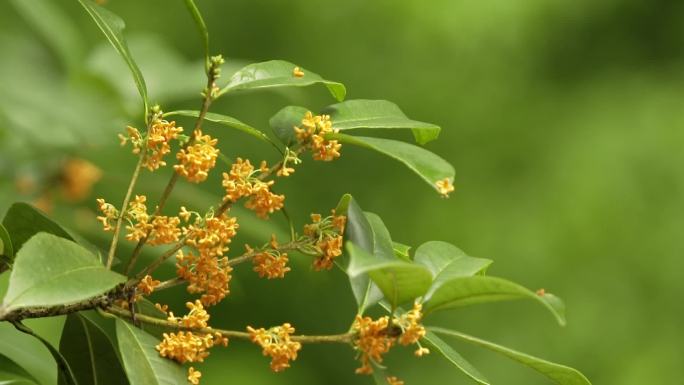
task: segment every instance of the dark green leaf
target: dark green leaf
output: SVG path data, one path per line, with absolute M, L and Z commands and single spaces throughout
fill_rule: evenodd
M 560 325 L 565 325 L 565 308 L 563 302 L 556 296 L 546 293 L 537 294 L 515 283 L 501 278 L 484 276 L 473 276 L 471 277 L 459 277 L 447 280 L 440 285 L 432 294 L 430 298 L 424 305 L 424 314 L 438 310 L 474 304 L 480 303 L 520 299 L 532 299 L 539 302 L 552 313 Z
M 198 8 L 193 0 L 185 0 L 186 6 L 191 14 L 201 36 L 204 48 L 205 54 L 205 60 L 207 64 L 207 70 L 209 67 L 209 36 L 207 28 L 205 23 Z
M 264 62 L 251 64 L 245 67 L 233 75 L 226 86 L 220 91 L 220 95 L 240 90 L 252 90 L 279 87 L 306 86 L 317 84 L 324 84 L 335 99 L 342 101 L 346 95 L 346 90 L 343 84 L 323 79 L 320 75 L 299 67 L 306 74 L 301 77 L 294 76 L 293 72 L 297 65 L 281 60 L 272 60 Z
M 0 274 L 9 268 L 10 268 L 14 254 L 12 243 L 11 239 L 8 232 L 2 224 L 0 224 Z
M 58 371 L 58 383 L 61 385 L 78 385 L 79 383 L 75 377 L 71 368 L 66 360 L 60 352 L 48 341 L 46 339 L 35 333 L 29 328 L 19 322 L 13 324 L 17 330 L 30 335 L 38 339 L 49 351 L 57 363 Z
M 108 270 L 87 250 L 73 242 L 47 233 L 39 233 L 26 242 L 16 255 L 15 262 L 10 277 L 9 286 L 0 310 L 5 312 L 24 307 L 51 306 L 69 304 L 88 299 L 108 291 L 126 280 L 126 277 Z
M 145 117 L 147 114 L 149 105 L 145 81 L 137 65 L 131 56 L 122 32 L 125 28 L 125 23 L 121 18 L 105 8 L 89 0 L 78 0 L 93 19 L 109 41 L 127 64 L 133 76 L 137 88 L 142 98 Z
M 250 126 L 236 119 L 229 116 L 213 113 L 205 113 L 204 120 L 220 124 L 229 127 L 234 128 L 268 143 L 272 143 L 271 139 L 265 134 L 257 129 Z M 176 115 L 199 118 L 199 111 L 179 110 L 181 111 L 174 111 L 163 114 L 165 117 Z
M 433 327 L 428 329 L 439 334 L 447 335 L 464 341 L 499 353 L 507 357 L 523 364 L 537 371 L 560 385 L 591 385 L 590 381 L 581 373 L 575 369 L 562 365 L 554 363 L 535 357 L 483 340 L 462 333 L 447 329 Z
M 490 384 L 485 377 L 456 351 L 432 331 L 427 331 L 426 335 L 422 338 L 422 342 L 430 348 L 431 352 L 440 354 L 442 356 L 469 377 L 476 382 L 483 385 L 488 385 Z
M 25 385 L 38 384 L 38 381 L 34 378 L 24 369 L 8 358 L 1 354 L 0 355 L 0 384 Z
M 277 138 L 285 145 L 289 146 L 296 142 L 294 127 L 296 126 L 300 126 L 305 115 L 309 110 L 303 107 L 295 106 L 286 106 L 270 118 L 269 124 Z
M 19 251 L 27 240 L 39 232 L 45 232 L 70 240 L 74 240 L 64 229 L 50 219 L 42 212 L 27 203 L 19 202 L 12 205 L 7 212 L 3 220 L 3 224 L 10 236 L 15 253 Z
M 321 113 L 330 115 L 333 123 L 333 127 L 342 131 L 364 128 L 373 129 L 408 129 L 412 130 L 415 140 L 420 144 L 424 144 L 437 138 L 440 131 L 440 127 L 433 124 L 411 120 L 401 111 L 397 105 L 385 100 L 368 100 L 361 99 L 357 100 L 349 100 L 326 107 Z
M 116 322 L 117 338 L 125 369 L 131 385 L 174 385 L 187 383 L 186 374 L 185 370 L 178 364 L 168 359 L 161 357 L 154 347 L 160 342 L 144 331 L 118 318 Z
M 433 273 L 433 284 L 423 300 L 428 300 L 433 293 L 446 283 L 455 278 L 466 277 L 484 273 L 492 261 L 488 259 L 470 257 L 457 247 L 445 242 L 437 241 L 431 241 L 423 244 L 416 250 L 415 257 L 415 262 L 425 266 Z
M 423 266 L 411 263 L 394 257 L 390 259 L 371 254 L 350 242 L 346 242 L 346 248 L 351 258 L 347 273 L 353 278 L 367 273 L 373 281 L 380 289 L 387 300 L 395 307 L 400 304 L 412 300 L 425 294 L 429 288 L 432 280 L 431 272 Z
M 375 241 L 371 225 L 363 211 L 350 194 L 345 194 L 341 199 L 336 208 L 336 214 L 343 215 L 347 217 L 345 232 L 345 238 L 349 240 L 362 249 L 371 253 L 375 252 Z M 361 274 L 355 277 L 349 276 L 351 287 L 358 306 L 358 313 L 362 314 L 367 308 L 381 300 L 383 296 L 379 288 L 375 285 L 367 274 Z M 345 269 L 346 272 L 349 262 Z
M 68 315 L 63 331 L 60 344 L 60 351 L 69 364 L 78 382 L 82 384 L 109 385 L 129 384 L 118 357 L 110 340 L 98 326 L 87 318 L 76 313 Z
M 401 162 L 417 174 L 431 186 L 438 191 L 436 184 L 439 181 L 446 179 L 453 181 L 455 172 L 452 166 L 445 160 L 433 153 L 420 147 L 399 141 L 386 139 L 366 137 L 353 136 L 342 134 L 330 134 L 325 137 L 338 140 L 342 143 L 347 143 L 371 149 L 395 159 Z

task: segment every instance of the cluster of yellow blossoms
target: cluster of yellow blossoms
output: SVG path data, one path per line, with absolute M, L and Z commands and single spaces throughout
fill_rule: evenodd
M 313 160 L 327 161 L 331 161 L 340 156 L 341 144 L 336 140 L 331 140 L 325 139 L 326 134 L 336 133 L 338 130 L 335 129 L 329 115 L 314 115 L 310 112 L 307 112 L 301 122 L 301 127 L 294 127 L 297 140 L 300 144 L 311 147 L 312 153 Z
M 179 251 L 176 257 L 177 275 L 188 282 L 187 290 L 191 293 L 202 293 L 200 300 L 206 306 L 214 305 L 221 301 L 229 292 L 228 284 L 231 278 L 232 269 L 228 264 L 228 258 L 222 255 L 229 250 L 228 245 L 236 234 L 238 226 L 236 218 L 223 214 L 216 216 L 210 214 L 203 218 L 198 216 L 193 223 L 182 229 L 185 237 L 185 244 L 197 250 L 197 254 L 190 252 L 186 253 Z M 191 218 L 189 213 L 182 207 L 180 215 L 187 221 Z
M 178 138 L 179 134 L 183 131 L 183 127 L 176 127 L 174 121 L 169 122 L 165 120 L 161 119 L 161 111 L 157 111 L 150 125 L 146 138 L 135 128 L 130 126 L 127 127 L 127 136 L 119 134 L 121 145 L 125 145 L 130 140 L 133 147 L 133 153 L 138 154 L 142 151 L 146 151 L 143 161 L 143 165 L 151 172 L 167 164 L 162 158 L 171 151 L 169 143 L 173 140 Z
M 254 255 L 253 260 L 254 270 L 262 278 L 266 277 L 268 279 L 283 278 L 286 273 L 291 270 L 287 265 L 288 261 L 288 255 L 278 250 L 279 245 L 274 234 L 269 243 L 268 247 L 262 248 L 259 252 Z M 255 252 L 249 245 L 245 245 L 248 253 L 253 253 Z
M 314 269 L 318 271 L 331 269 L 335 259 L 342 254 L 343 237 L 346 221 L 346 216 L 336 216 L 334 209 L 329 217 L 322 218 L 320 214 L 311 214 L 312 223 L 304 226 L 304 235 L 312 240 L 315 248 L 315 252 L 318 256 L 313 263 Z
M 270 366 L 273 371 L 278 372 L 290 367 L 290 361 L 295 360 L 298 352 L 301 348 L 301 343 L 297 342 L 291 340 L 290 336 L 295 330 L 288 322 L 280 326 L 273 327 L 267 330 L 262 328 L 256 329 L 249 326 L 247 327 L 251 340 L 262 347 L 263 356 L 270 356 L 272 360 Z
M 428 349 L 422 347 L 418 341 L 427 333 L 421 323 L 422 315 L 422 305 L 416 302 L 412 309 L 400 316 L 393 318 L 391 322 L 388 315 L 373 321 L 370 317 L 357 316 L 352 328 L 358 333 L 354 345 L 360 356 L 361 366 L 355 372 L 359 374 L 369 374 L 373 373 L 372 363 L 381 364 L 383 357 L 397 341 L 402 345 L 418 344 L 418 348 L 415 352 L 416 356 L 420 356 L 430 353 Z
M 232 164 L 231 169 L 228 173 L 223 173 L 223 180 L 222 184 L 226 191 L 225 200 L 229 202 L 235 202 L 241 198 L 249 196 L 249 200 L 245 203 L 245 207 L 254 211 L 259 217 L 264 218 L 283 207 L 285 196 L 276 194 L 271 191 L 271 186 L 275 183 L 272 181 L 265 182 L 259 179 L 258 175 L 269 171 L 266 161 L 262 161 L 260 166 L 257 170 L 248 160 L 238 159 Z
M 198 183 L 205 181 L 209 171 L 215 167 L 216 160 L 220 151 L 216 148 L 217 140 L 208 135 L 203 135 L 199 129 L 194 132 L 194 140 L 187 147 L 180 150 L 177 154 L 177 158 L 181 164 L 174 165 L 174 170 L 191 182 Z
M 180 331 L 176 333 L 164 333 L 162 342 L 155 347 L 161 356 L 174 360 L 180 363 L 193 362 L 202 362 L 209 354 L 209 349 L 217 345 L 227 346 L 229 340 L 218 332 L 212 333 L 208 324 L 210 316 L 203 307 L 201 301 L 195 301 L 195 303 L 188 302 L 186 305 L 190 312 L 181 318 L 175 317 L 172 312 L 168 314 L 168 321 L 177 325 L 182 328 L 205 329 L 209 329 L 209 331 L 201 334 L 196 334 L 190 331 Z M 188 380 L 193 384 L 197 384 L 201 376 L 200 372 L 191 367 L 188 374 Z

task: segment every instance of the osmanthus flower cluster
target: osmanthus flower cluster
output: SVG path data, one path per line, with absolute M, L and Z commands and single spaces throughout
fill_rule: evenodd
M 285 212 L 285 195 L 275 192 L 276 184 L 297 182 L 293 167 L 304 163 L 300 156 L 309 152 L 314 161 L 330 162 L 340 157 L 342 144 L 373 150 L 405 165 L 444 198 L 453 192 L 454 168 L 442 158 L 419 146 L 437 138 L 441 127 L 409 119 L 395 104 L 381 100 L 345 100 L 345 87 L 286 61 L 253 63 L 236 72 L 222 87 L 218 84 L 223 57 L 209 56 L 207 39 L 206 78 L 200 110 L 163 112 L 159 106 L 149 107 L 145 83 L 122 38 L 123 21 L 88 0 L 79 0 L 128 63 L 143 99 L 144 115 L 139 129 L 129 125 L 119 137 L 121 145 L 130 145 L 138 161 L 121 204 L 116 206 L 102 198 L 95 200 L 103 230 L 114 233 L 104 263 L 87 248 L 76 245 L 69 233 L 25 205 L 12 206 L 0 227 L 0 272 L 12 268 L 8 290 L 0 305 L 0 321 L 12 322 L 17 330 L 33 334 L 21 321 L 26 318 L 66 315 L 71 328 L 85 328 L 91 317 L 100 317 L 102 322 L 114 319 L 116 335 L 87 341 L 117 341 L 118 346 L 97 346 L 112 351 L 109 357 L 121 357 L 121 373 L 133 385 L 148 385 L 152 379 L 159 383 L 199 383 L 203 374 L 195 367 L 209 357 L 212 347 L 227 346 L 229 337 L 248 340 L 259 347 L 275 373 L 289 368 L 308 343 L 337 343 L 349 348 L 349 365 L 362 375 L 372 374 L 390 385 L 405 384 L 382 365 L 386 354 L 398 346 L 410 346 L 418 358 L 430 352 L 424 344 L 454 363 L 453 349 L 435 333 L 474 343 L 528 363 L 560 384 L 591 385 L 585 377 L 573 369 L 543 361 L 455 331 L 424 326 L 423 321 L 431 312 L 479 302 L 527 297 L 542 304 L 563 324 L 563 302 L 543 290 L 536 293 L 506 280 L 485 275 L 491 260 L 471 257 L 451 244 L 432 240 L 411 251 L 409 246 L 394 242 L 379 216 L 362 210 L 349 194 L 327 215 Z M 350 326 L 344 333 L 317 335 L 295 334 L 295 328 L 289 321 L 269 328 L 255 327 L 247 320 L 239 330 L 224 330 L 209 324 L 211 307 L 225 306 L 233 271 L 245 263 L 262 279 L 282 279 L 291 271 L 290 260 L 303 257 L 311 261 L 312 274 L 324 274 L 337 267 L 347 275 L 358 310 L 349 316 Z M 338 102 L 317 113 L 300 106 L 286 106 L 269 120 L 273 136 L 228 116 L 208 112 L 213 101 L 227 93 L 323 83 Z M 205 119 L 251 135 L 277 149 L 276 161 L 255 163 L 239 154 L 221 154 L 230 166 L 217 165 L 219 142 L 204 125 Z M 290 239 L 265 234 L 262 246 L 234 245 L 236 237 L 243 230 L 231 208 L 239 202 L 264 221 L 281 213 L 289 223 Z M 221 178 L 215 205 L 201 208 L 169 207 L 169 198 L 178 183 L 205 183 L 213 172 Z M 164 304 L 151 302 L 159 291 L 183 284 L 190 298 L 185 315 L 178 317 Z M 157 200 L 136 189 L 138 178 L 165 169 L 172 175 Z M 358 128 L 374 134 L 382 129 L 409 129 L 418 145 L 390 139 L 349 134 Z M 67 349 L 57 356 L 65 383 L 92 383 L 91 372 L 77 382 L 67 360 L 82 360 L 82 354 L 70 356 L 76 349 Z M 203 35 L 208 36 L 199 11 L 192 0 L 184 0 Z M 167 118 L 177 115 L 196 118 L 193 128 L 188 131 Z M 479 383 L 488 383 L 465 363 L 457 367 Z M 39 218 L 33 237 L 27 240 L 27 218 Z M 141 266 L 138 260 L 144 247 L 157 258 Z M 373 319 L 365 312 L 378 304 L 388 313 Z M 144 324 L 164 328 L 160 339 L 139 326 Z M 119 237 L 131 242 L 131 255 L 125 255 L 118 247 Z M 156 270 L 165 263 L 175 267 L 175 274 L 169 277 Z M 23 245 L 9 265 L 7 259 L 12 243 Z M 331 186 L 338 182 L 334 175 L 321 175 Z M 295 221 L 306 222 L 300 235 L 295 230 Z M 65 325 L 65 344 L 73 337 Z M 87 332 L 106 333 L 95 326 Z M 47 293 L 47 281 L 55 290 Z M 400 307 L 412 303 L 407 312 Z M 322 293 L 321 302 L 330 298 Z

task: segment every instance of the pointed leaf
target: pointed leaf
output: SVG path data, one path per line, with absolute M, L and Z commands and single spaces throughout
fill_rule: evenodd
M 231 92 L 242 90 L 251 90 L 268 88 L 297 86 L 295 87 L 307 86 L 315 84 L 324 84 L 335 99 L 339 101 L 344 100 L 346 90 L 343 84 L 323 79 L 320 75 L 299 67 L 304 72 L 304 76 L 300 77 L 295 76 L 293 72 L 297 66 L 286 61 L 278 60 L 272 60 L 264 62 L 251 64 L 243 68 L 233 75 L 226 86 L 220 91 L 220 95 Z
M 484 376 L 455 350 L 433 332 L 428 330 L 426 334 L 422 339 L 423 343 L 429 347 L 432 353 L 433 351 L 438 353 L 477 383 L 484 385 L 488 385 L 490 384 Z
M 24 369 L 8 358 L 1 354 L 0 355 L 0 384 L 33 385 L 37 385 L 38 381 L 34 378 Z
M 122 32 L 125 28 L 125 23 L 121 18 L 105 8 L 89 0 L 78 0 L 90 15 L 109 41 L 127 64 L 133 76 L 137 88 L 142 98 L 145 117 L 149 107 L 146 85 L 142 74 L 130 53 Z
M 70 365 L 77 380 L 82 384 L 113 385 L 124 385 L 129 384 L 118 357 L 111 342 L 101 328 L 87 318 L 76 313 L 68 315 L 63 330 L 59 350 Z
M 3 224 L 10 236 L 14 252 L 18 252 L 26 241 L 39 232 L 45 232 L 70 240 L 74 240 L 65 230 L 40 211 L 27 203 L 19 202 L 13 204 L 7 212 L 3 220 Z
M 561 326 L 565 325 L 565 306 L 559 298 L 551 294 L 545 293 L 537 294 L 520 285 L 501 278 L 484 276 L 474 276 L 470 277 L 459 277 L 446 280 L 432 294 L 430 298 L 424 305 L 424 314 L 439 310 L 468 305 L 480 303 L 520 299 L 532 299 L 537 301 L 550 311 Z
M 591 385 L 591 382 L 580 372 L 570 367 L 554 363 L 523 353 L 471 336 L 451 330 L 435 327 L 427 329 L 433 332 L 457 338 L 464 341 L 499 353 L 509 358 L 525 365 L 537 371 L 560 385 Z
M 57 364 L 58 372 L 58 385 L 77 385 L 79 384 L 69 364 L 60 352 L 47 340 L 38 334 L 34 333 L 31 329 L 19 322 L 14 323 L 14 325 L 17 330 L 30 335 L 39 340 L 49 351 Z
M 434 291 L 438 289 L 451 279 L 461 277 L 467 277 L 483 273 L 493 261 L 488 259 L 478 258 L 468 256 L 463 251 L 448 243 L 439 241 L 431 241 L 423 244 L 416 251 L 415 258 L 415 262 L 426 266 L 432 273 L 434 278 L 433 283 L 428 293 L 424 299 L 428 300 Z
M 407 261 L 411 261 L 410 252 L 411 246 L 396 242 L 393 241 L 393 248 L 395 256 L 396 256 Z
M 431 273 L 423 266 L 411 263 L 397 258 L 387 259 L 369 253 L 351 242 L 346 242 L 346 248 L 351 258 L 348 273 L 352 278 L 364 274 L 368 274 L 376 285 L 380 288 L 385 298 L 395 307 L 400 304 L 412 300 L 425 294 L 429 288 L 432 280 Z
M 116 324 L 117 338 L 125 369 L 131 385 L 170 385 L 183 384 L 187 383 L 186 372 L 180 365 L 171 360 L 161 357 L 154 347 L 160 342 L 147 333 L 120 319 L 116 319 Z
M 375 249 L 375 241 L 371 225 L 367 217 L 351 195 L 345 194 L 336 207 L 336 214 L 343 215 L 347 217 L 345 232 L 345 238 L 349 240 L 361 248 L 369 252 L 373 253 Z M 375 285 L 367 274 L 361 274 L 354 277 L 349 276 L 351 287 L 358 306 L 358 313 L 361 314 L 368 308 L 382 299 L 383 295 L 379 288 Z M 344 267 L 346 272 L 349 263 Z
M 208 70 L 209 66 L 209 36 L 207 28 L 199 10 L 193 0 L 185 0 L 186 6 L 191 14 L 201 36 L 205 53 L 205 60 Z
M 433 153 L 420 147 L 399 141 L 386 139 L 345 135 L 346 134 L 330 134 L 325 136 L 331 139 L 335 139 L 341 142 L 356 145 L 374 150 L 397 160 L 401 162 L 417 174 L 437 191 L 436 182 L 446 179 L 453 181 L 455 172 L 452 166 L 445 160 Z
M 305 115 L 309 110 L 303 107 L 295 106 L 287 106 L 280 110 L 269 119 L 269 124 L 277 138 L 285 145 L 289 146 L 296 142 L 296 138 L 294 128 L 296 126 L 300 126 Z
M 412 130 L 416 142 L 422 145 L 437 138 L 441 128 L 436 125 L 409 119 L 399 108 L 396 104 L 385 100 L 369 100 L 359 99 L 357 100 L 349 100 L 326 107 L 321 113 L 330 115 L 334 128 L 343 131 L 363 128 L 374 129 L 408 129 Z
M 204 120 L 216 123 L 239 130 L 245 133 L 267 142 L 272 143 L 270 138 L 264 133 L 236 119 L 229 116 L 213 113 L 205 113 Z M 181 110 L 179 111 L 174 111 L 163 114 L 165 117 L 176 115 L 199 118 L 199 111 Z
M 105 293 L 126 280 L 126 277 L 108 270 L 87 250 L 73 242 L 47 233 L 39 233 L 31 238 L 16 255 L 15 262 L 10 277 L 9 286 L 0 311 L 8 312 L 16 308 L 72 304 Z

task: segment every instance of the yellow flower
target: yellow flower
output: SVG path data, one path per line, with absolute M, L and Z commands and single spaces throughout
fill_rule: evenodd
M 299 78 L 303 77 L 306 74 L 299 68 L 301 67 L 295 67 L 293 70 L 293 76 Z
M 374 321 L 369 317 L 362 317 L 358 314 L 352 328 L 357 332 L 357 336 L 354 342 L 355 349 L 360 352 L 361 367 L 356 369 L 356 374 L 373 374 L 373 368 L 370 362 L 374 362 L 378 364 L 382 363 L 383 358 L 382 355 L 388 352 L 394 343 L 394 338 L 390 336 L 388 328 L 389 324 L 389 317 L 385 316 Z
M 444 197 L 448 197 L 449 193 L 450 193 L 454 191 L 454 186 L 453 186 L 451 178 L 447 178 L 449 177 L 443 179 L 436 182 L 435 185 L 439 193 Z
M 189 182 L 199 183 L 206 180 L 209 171 L 214 168 L 219 151 L 215 146 L 218 140 L 212 138 L 208 135 L 204 135 L 199 130 L 195 132 L 195 143 L 181 150 L 176 154 L 180 164 L 173 166 L 176 172 L 186 178 Z
M 245 207 L 254 211 L 258 217 L 266 219 L 269 215 L 278 210 L 283 209 L 285 196 L 283 195 L 278 195 L 271 192 L 269 187 L 274 182 L 270 181 L 269 183 L 257 182 L 252 189 L 253 191 L 250 199 L 245 203 Z
M 237 230 L 239 226 L 235 217 L 231 217 L 224 213 L 217 217 L 212 216 L 206 217 L 203 221 L 199 219 L 192 224 L 184 228 L 183 231 L 186 236 L 186 245 L 196 248 L 202 256 L 213 257 L 221 256 L 230 249 L 228 246 L 231 242 L 233 237 L 237 234 Z
M 90 193 L 93 185 L 101 178 L 102 174 L 101 170 L 93 164 L 85 160 L 76 158 L 72 158 L 67 161 L 62 168 L 61 177 L 61 185 L 63 194 L 66 199 L 72 201 L 79 201 L 87 197 Z
M 197 256 L 192 253 L 185 254 L 180 250 L 176 258 L 177 275 L 188 282 L 187 291 L 193 294 L 202 293 L 200 300 L 204 306 L 212 306 L 219 302 L 229 294 L 229 283 L 232 277 L 231 274 L 233 269 L 228 264 L 228 260 L 226 257 L 220 258 L 204 255 Z
M 429 350 L 420 346 L 419 341 L 426 333 L 425 327 L 421 324 L 422 316 L 422 305 L 416 302 L 413 306 L 413 308 L 401 316 L 395 318 L 394 323 L 402 329 L 402 333 L 399 337 L 399 343 L 403 345 L 418 344 L 419 348 L 415 352 L 415 356 L 421 356 L 429 353 Z
M 156 245 L 169 244 L 177 242 L 181 233 L 181 229 L 179 228 L 180 220 L 178 217 L 156 216 L 152 221 L 151 225 L 152 229 L 149 238 L 148 243 L 153 246 Z
M 389 385 L 404 385 L 404 381 L 401 380 L 394 376 L 390 376 L 386 378 L 386 382 L 387 381 Z
M 119 214 L 117 209 L 112 205 L 106 202 L 101 198 L 97 199 L 98 208 L 103 215 L 101 216 L 97 216 L 97 220 L 101 222 L 103 226 L 103 230 L 106 231 L 114 230 L 112 224 L 117 218 Z
M 272 236 L 271 245 L 272 249 L 264 251 L 255 255 L 253 259 L 254 271 L 258 273 L 261 278 L 265 277 L 268 279 L 279 278 L 283 278 L 286 273 L 291 270 L 287 265 L 288 261 L 288 255 L 285 253 L 281 253 L 277 250 L 278 245 L 274 235 Z
M 300 342 L 291 341 L 290 336 L 295 330 L 288 322 L 280 326 L 273 327 L 267 330 L 262 328 L 255 329 L 250 326 L 247 327 L 251 340 L 262 347 L 262 352 L 264 356 L 270 356 L 272 360 L 270 364 L 272 370 L 278 372 L 290 367 L 290 361 L 296 360 L 298 351 L 302 348 Z
M 137 287 L 137 291 L 140 292 L 145 295 L 151 295 L 154 290 L 161 282 L 158 280 L 154 280 L 150 275 L 146 275 L 140 282 Z
M 190 383 L 194 385 L 198 385 L 202 374 L 200 371 L 194 369 L 194 367 L 190 367 L 188 371 L 188 378 L 187 376 L 189 383 Z
M 205 358 L 209 355 L 208 349 L 214 346 L 214 337 L 212 334 L 202 335 L 198 335 L 191 332 L 181 331 L 177 333 L 163 333 L 163 340 L 156 346 L 156 350 L 159 352 L 160 356 L 174 360 L 180 363 L 191 362 L 203 362 Z

